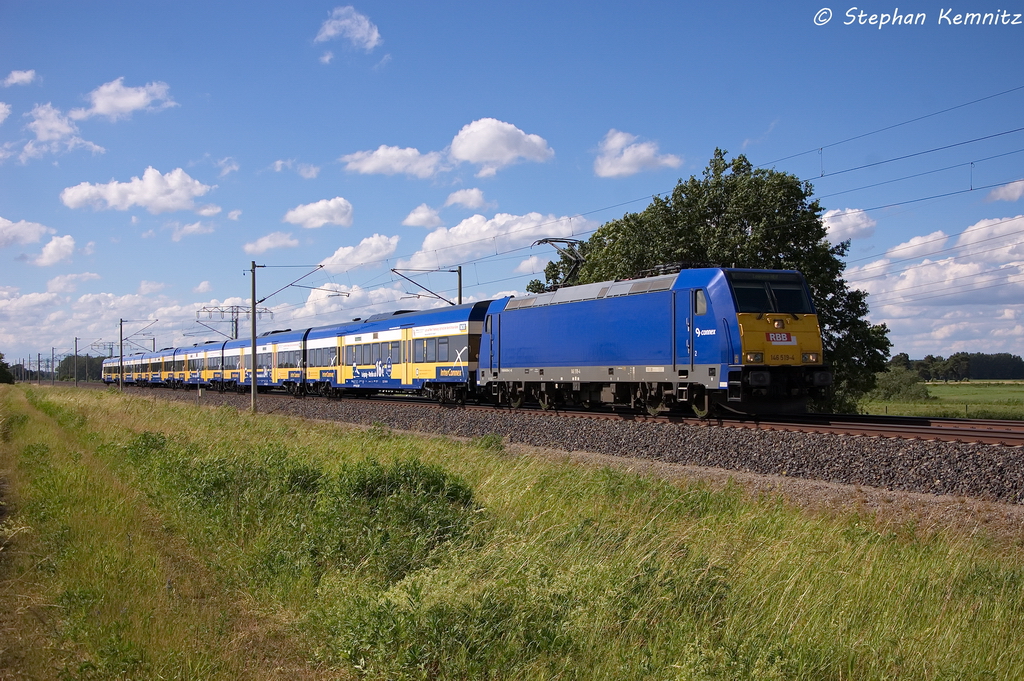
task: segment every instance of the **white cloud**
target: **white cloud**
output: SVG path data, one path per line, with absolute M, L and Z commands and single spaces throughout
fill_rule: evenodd
M 129 118 L 134 111 L 140 110 L 157 111 L 178 105 L 168 94 L 169 86 L 162 82 L 154 82 L 138 87 L 124 87 L 122 76 L 113 81 L 103 84 L 88 94 L 92 105 L 89 109 L 80 108 L 71 110 L 68 115 L 77 121 L 95 116 L 103 116 L 112 121 Z
M 47 282 L 47 291 L 54 293 L 72 293 L 76 290 L 78 283 L 88 281 L 101 279 L 100 275 L 90 272 L 85 272 L 78 274 L 70 274 L 57 276 Z
M 3 102 L 0 102 L 0 124 L 2 124 L 4 120 L 6 120 L 10 114 L 11 110 L 11 106 Z
M 55 230 L 38 223 L 29 222 L 22 220 L 15 223 L 0 216 L 0 249 L 16 243 L 25 244 L 39 242 L 45 234 L 55 234 Z
M 312 164 L 301 163 L 297 164 L 295 159 L 288 159 L 286 160 L 277 160 L 271 164 L 271 168 L 276 172 L 280 172 L 285 169 L 291 169 L 294 167 L 299 174 L 306 179 L 315 179 L 319 173 L 321 168 Z
M 180 168 L 164 174 L 149 166 L 145 171 L 142 178 L 134 177 L 127 183 L 112 181 L 106 184 L 93 184 L 86 182 L 64 189 L 61 194 L 62 203 L 71 208 L 80 208 L 91 205 L 96 209 L 107 209 L 126 210 L 133 206 L 145 207 L 152 214 L 182 210 L 193 210 L 194 199 L 204 195 L 215 187 L 203 184 L 192 178 Z
M 221 169 L 219 176 L 223 177 L 231 173 L 240 169 L 240 166 L 234 158 L 230 157 L 226 157 L 218 161 L 214 164 Z
M 987 201 L 995 201 L 999 200 L 1013 202 L 1019 200 L 1024 194 L 1024 180 L 1019 180 L 996 188 L 991 191 L 987 197 Z
M 211 291 L 212 287 L 211 283 L 206 279 L 191 290 L 195 293 L 205 293 Z
M 329 19 L 323 23 L 314 41 L 318 43 L 333 39 L 339 36 L 348 40 L 354 47 L 363 49 L 368 52 L 383 42 L 378 29 L 366 16 L 359 13 L 350 5 L 333 9 L 329 15 Z
M 95 245 L 96 245 L 94 241 L 89 241 L 86 245 L 82 250 L 82 253 L 87 256 L 95 253 Z
M 822 219 L 827 231 L 827 237 L 830 242 L 836 244 L 849 239 L 866 238 L 872 236 L 877 223 L 862 210 L 846 208 L 829 210 L 823 215 Z
M 378 234 L 365 238 L 356 246 L 347 246 L 338 248 L 335 253 L 320 262 L 328 272 L 337 273 L 368 265 L 376 264 L 393 254 L 399 242 L 399 236 L 388 237 Z
M 334 56 L 333 51 L 325 51 L 318 60 L 323 64 L 329 64 L 333 60 Z
M 137 291 L 139 295 L 147 295 L 161 291 L 168 286 L 164 283 L 144 280 L 141 281 Z
M 227 216 L 231 221 L 236 221 L 241 217 L 242 211 L 237 209 L 229 212 Z
M 892 258 L 905 259 L 916 258 L 935 253 L 943 248 L 949 237 L 940 230 L 929 234 L 915 237 L 888 250 L 885 255 Z
M 33 70 L 19 71 L 15 70 L 10 72 L 10 73 L 3 82 L 3 87 L 9 87 L 13 85 L 24 85 L 29 84 L 35 80 L 36 72 Z
M 653 170 L 668 167 L 675 168 L 681 165 L 683 159 L 671 154 L 659 155 L 658 145 L 654 142 L 636 142 L 637 136 L 614 129 L 609 130 L 600 145 L 600 152 L 594 163 L 594 173 L 600 177 L 623 177 L 633 175 L 645 170 Z
M 139 237 L 146 239 L 155 238 L 156 232 L 153 228 L 142 233 Z
M 246 243 L 243 247 L 244 252 L 251 255 L 257 255 L 273 249 L 295 247 L 299 245 L 299 241 L 292 238 L 290 233 L 280 232 L 274 232 L 256 240 L 255 242 Z
M 407 217 L 403 220 L 402 224 L 406 226 L 412 226 L 432 228 L 440 226 L 442 221 L 437 211 L 424 203 L 411 211 Z
M 465 125 L 453 139 L 450 148 L 450 157 L 459 162 L 464 161 L 480 165 L 482 169 L 477 173 L 478 177 L 493 176 L 499 169 L 522 160 L 541 162 L 547 161 L 554 156 L 554 152 L 543 138 L 534 134 L 528 134 L 511 124 L 492 118 L 483 118 Z
M 206 217 L 210 217 L 218 214 L 222 211 L 221 207 L 214 204 L 208 204 L 200 207 L 196 209 L 196 213 L 201 216 Z
M 318 228 L 326 224 L 334 224 L 344 226 L 351 226 L 353 218 L 353 209 L 351 204 L 345 199 L 340 196 L 329 200 L 325 199 L 311 204 L 300 205 L 286 213 L 282 221 L 301 226 L 305 228 Z
M 388 175 L 407 174 L 422 178 L 431 177 L 443 169 L 443 155 L 438 152 L 420 153 L 416 148 L 403 148 L 382 145 L 374 151 L 362 151 L 342 156 L 339 160 L 347 165 L 345 169 L 363 174 L 384 174 Z
M 460 205 L 466 208 L 474 210 L 487 206 L 483 191 L 478 188 L 470 188 L 455 191 L 448 196 L 445 202 L 444 206 Z
M 534 255 L 524 260 L 515 268 L 514 272 L 525 274 L 542 273 L 550 260 L 541 258 L 535 255 Z
M 522 216 L 500 213 L 489 219 L 481 215 L 473 215 L 450 229 L 441 227 L 426 236 L 419 251 L 400 265 L 418 268 L 433 268 L 464 261 L 489 253 L 525 246 L 539 238 L 548 237 L 565 237 L 594 228 L 595 223 L 580 217 L 571 218 L 567 216 L 558 217 L 534 212 Z
M 204 225 L 200 222 L 190 223 L 192 224 L 180 225 L 174 225 L 172 233 L 172 241 L 177 242 L 186 236 L 201 234 L 208 234 L 213 232 L 214 228 L 210 225 Z
M 959 351 L 978 352 L 1019 352 L 1020 343 L 1024 340 L 1024 303 L 1024 245 L 1019 243 L 1019 235 L 1024 225 L 1024 215 L 1000 220 L 984 219 L 964 230 L 952 246 L 948 245 L 948 237 L 941 231 L 913 238 L 887 252 L 891 258 L 847 269 L 844 276 L 852 285 L 870 293 L 871 320 L 888 324 L 895 352 L 905 351 L 918 358 L 928 353 L 946 355 Z M 944 257 L 935 259 L 924 257 L 941 251 Z M 922 261 L 909 263 L 901 261 L 920 257 Z
M 105 149 L 80 137 L 78 128 L 73 122 L 49 103 L 42 105 L 37 105 L 26 115 L 33 120 L 25 126 L 35 134 L 35 139 L 25 144 L 19 159 L 24 163 L 27 159 L 40 157 L 46 153 L 57 153 L 83 147 L 95 153 L 103 153 Z
M 33 260 L 33 264 L 43 267 L 51 266 L 68 258 L 74 253 L 75 241 L 73 237 L 69 235 L 59 237 L 55 236 L 51 237 L 51 241 L 44 246 L 39 256 Z

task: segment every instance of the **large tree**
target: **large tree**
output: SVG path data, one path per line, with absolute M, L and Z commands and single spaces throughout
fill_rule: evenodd
M 786 172 L 754 168 L 742 154 L 731 160 L 718 148 L 702 176 L 680 181 L 669 197 L 656 197 L 643 212 L 627 214 L 602 226 L 578 251 L 586 258 L 574 281 L 562 281 L 571 261 L 564 257 L 545 268 L 548 287 L 634 277 L 659 265 L 677 263 L 774 269 L 801 270 L 810 285 L 821 323 L 826 359 L 835 370 L 835 388 L 830 398 L 815 406 L 822 410 L 849 411 L 855 409 L 857 399 L 875 385 L 875 373 L 885 369 L 890 346 L 886 326 L 867 323 L 867 293 L 851 288 L 843 278 L 844 258 L 849 248 L 849 240 L 834 245 L 828 241 L 818 201 L 812 198 L 813 186 Z M 545 286 L 535 279 L 529 290 L 542 290 Z

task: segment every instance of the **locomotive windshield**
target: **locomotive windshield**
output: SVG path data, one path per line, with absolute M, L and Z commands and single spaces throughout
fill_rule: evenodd
M 727 272 L 737 306 L 737 311 L 741 313 L 762 313 L 813 314 L 814 312 L 802 275 L 791 273 L 765 272 Z

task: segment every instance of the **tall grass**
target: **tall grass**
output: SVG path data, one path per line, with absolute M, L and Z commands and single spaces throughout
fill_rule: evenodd
M 83 535 L 62 533 L 73 504 L 85 503 L 96 526 L 125 510 L 127 524 L 143 509 L 151 531 L 129 548 L 124 541 L 128 526 L 115 526 L 105 570 L 128 575 L 141 598 L 114 598 L 120 588 L 94 574 L 95 585 L 61 589 L 54 604 L 62 639 L 106 676 L 153 677 L 169 673 L 175 659 L 190 659 L 200 678 L 262 668 L 246 662 L 246 650 L 222 650 L 247 618 L 270 621 L 282 656 L 293 663 L 292 674 L 347 673 L 374 678 L 757 679 L 1013 678 L 1024 665 L 1021 547 L 905 527 L 887 527 L 856 513 L 827 516 L 799 512 L 773 497 L 749 498 L 735 485 L 717 491 L 700 484 L 671 484 L 622 471 L 512 456 L 493 438 L 465 443 L 392 434 L 382 424 L 368 430 L 81 392 L 39 391 L 12 409 L 37 425 L 15 427 L 3 451 L 19 462 L 19 488 L 34 499 L 17 512 L 44 540 L 58 568 L 44 579 L 64 583 L 77 561 L 96 562 Z M 164 605 L 167 556 L 190 557 L 175 578 L 205 585 L 214 603 L 196 607 L 188 627 Z M 68 479 L 80 476 L 95 498 L 54 494 L 48 466 Z M 129 614 L 93 619 L 84 615 L 108 600 Z M 143 616 L 165 628 L 162 644 L 135 627 Z M 74 445 L 63 449 L 39 439 L 43 430 Z M 104 649 L 121 667 L 100 668 Z M 153 536 L 165 537 L 169 546 L 152 545 Z

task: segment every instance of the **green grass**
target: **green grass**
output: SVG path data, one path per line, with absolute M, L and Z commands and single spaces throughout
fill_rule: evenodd
M 13 511 L 3 525 L 9 540 L 0 556 L 0 641 L 14 641 L 0 644 L 0 665 L 27 676 L 74 678 L 132 678 L 611 679 L 1012 679 L 1024 666 L 1024 565 L 1022 547 L 972 537 L 884 526 L 861 514 L 813 515 L 788 507 L 775 497 L 748 498 L 737 486 L 715 491 L 702 484 L 672 484 L 623 471 L 515 456 L 494 436 L 467 443 L 394 434 L 380 423 L 367 430 L 83 391 L 4 388 L 0 395 L 0 461 Z
M 869 414 L 880 414 L 939 417 L 1009 419 L 1024 420 L 1024 381 L 970 381 L 966 382 L 941 382 L 925 384 L 932 399 L 918 402 L 876 401 L 866 401 L 861 404 L 862 411 Z

